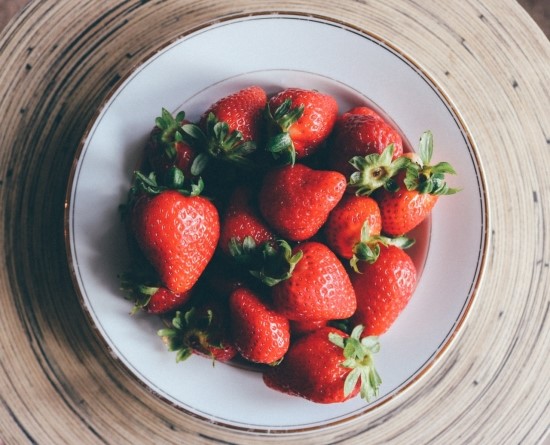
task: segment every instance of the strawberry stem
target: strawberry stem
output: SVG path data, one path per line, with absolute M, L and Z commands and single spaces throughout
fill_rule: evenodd
M 266 150 L 272 153 L 273 157 L 277 159 L 283 158 L 284 162 L 294 166 L 296 159 L 296 151 L 291 137 L 289 133 L 290 127 L 302 117 L 305 108 L 303 104 L 292 108 L 292 100 L 288 98 L 272 112 L 269 104 L 266 105 L 265 112 L 266 119 L 271 126 L 273 135 L 268 140 L 266 146 Z

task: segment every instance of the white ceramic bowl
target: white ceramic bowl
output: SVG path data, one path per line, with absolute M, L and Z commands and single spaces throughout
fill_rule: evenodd
M 172 42 L 141 64 L 117 86 L 91 124 L 78 153 L 67 194 L 67 247 L 76 290 L 91 323 L 113 355 L 140 381 L 162 399 L 189 414 L 226 427 L 273 433 L 300 431 L 336 424 L 363 414 L 399 394 L 420 378 L 435 360 L 442 355 L 462 325 L 478 288 L 487 248 L 487 200 L 482 171 L 471 137 L 447 97 L 409 57 L 367 32 L 319 17 L 299 15 L 259 14 L 209 24 Z M 321 405 L 270 390 L 263 383 L 260 374 L 224 364 L 213 366 L 210 360 L 195 356 L 176 365 L 174 353 L 169 353 L 155 332 L 161 325 L 157 318 L 143 314 L 129 316 L 132 304 L 121 293 L 117 276 L 127 264 L 125 238 L 117 207 L 125 201 L 134 168 L 153 123 L 163 106 L 172 111 L 185 110 L 189 119 L 196 119 L 209 104 L 226 94 L 252 84 L 260 84 L 270 93 L 289 86 L 319 89 L 338 98 L 341 111 L 368 101 L 390 116 L 414 148 L 423 130 L 432 129 L 435 142 L 435 161 L 447 160 L 459 174 L 450 178 L 451 185 L 463 188 L 460 193 L 439 200 L 434 211 L 424 272 L 412 300 L 390 331 L 381 338 L 382 349 L 375 359 L 383 381 L 378 399 L 368 404 L 359 398 L 341 404 Z

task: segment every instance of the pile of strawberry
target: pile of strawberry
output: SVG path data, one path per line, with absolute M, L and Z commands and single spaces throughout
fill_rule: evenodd
M 206 110 L 197 123 L 186 121 L 183 111 L 174 116 L 164 109 L 146 143 L 143 166 L 137 171 L 123 212 L 132 260 L 130 270 L 122 276 L 122 285 L 139 310 L 160 315 L 166 326 L 158 332 L 179 361 L 195 353 L 219 361 L 245 361 L 261 371 L 267 387 L 321 403 L 341 402 L 359 394 L 368 400 L 377 394 L 381 380 L 373 365 L 373 355 L 379 348 L 378 337 L 386 332 L 410 300 L 417 282 L 417 270 L 406 250 L 414 241 L 405 235 L 428 217 L 439 196 L 456 192 L 445 184 L 444 174 L 455 172 L 447 162 L 431 165 L 432 133 L 422 134 L 418 154 L 404 153 L 401 135 L 381 116 L 368 107 L 356 107 L 340 115 L 335 98 L 314 90 L 287 88 L 269 97 L 261 87 L 252 86 L 220 99 Z

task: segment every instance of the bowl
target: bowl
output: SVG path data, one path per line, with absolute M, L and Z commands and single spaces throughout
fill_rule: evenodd
M 484 176 L 474 142 L 452 101 L 413 59 L 370 32 L 325 17 L 282 13 L 259 13 L 208 23 L 168 43 L 141 63 L 116 86 L 91 121 L 74 160 L 66 197 L 66 237 L 69 262 L 76 292 L 91 325 L 111 355 L 123 364 L 130 374 L 155 395 L 185 413 L 226 428 L 259 433 L 282 434 L 328 427 L 362 416 L 393 399 L 417 383 L 452 344 L 471 310 L 483 272 L 487 247 L 487 195 Z M 344 403 L 323 405 L 273 391 L 265 386 L 259 373 L 220 362 L 213 367 L 211 361 L 196 355 L 179 364 L 156 335 L 162 325 L 160 319 L 141 313 L 131 316 L 132 303 L 123 297 L 117 276 L 128 263 L 124 228 L 119 219 L 118 206 L 125 201 L 135 167 L 156 117 L 163 107 L 173 112 L 185 109 L 187 118 L 194 120 L 216 99 L 252 84 L 260 85 L 270 94 L 286 87 L 316 89 L 335 96 L 341 112 L 356 105 L 370 104 L 389 117 L 414 149 L 422 131 L 431 130 L 435 141 L 434 161 L 447 160 L 459 174 L 449 179 L 452 186 L 461 187 L 461 193 L 440 199 L 422 233 L 423 247 L 414 254 L 417 264 L 424 269 L 412 300 L 391 329 L 380 338 L 382 348 L 375 361 L 383 381 L 378 398 L 368 403 L 358 397 Z

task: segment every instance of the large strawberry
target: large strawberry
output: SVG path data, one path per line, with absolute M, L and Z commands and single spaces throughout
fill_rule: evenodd
M 309 241 L 296 246 L 293 250 L 294 255 L 301 251 L 302 257 L 294 266 L 289 278 L 281 281 L 272 288 L 272 293 L 274 308 L 280 313 L 291 320 L 302 321 L 310 320 L 315 321 L 321 320 L 344 319 L 350 317 L 356 310 L 356 297 L 348 275 L 341 262 L 329 248 L 320 242 Z
M 205 152 L 208 156 L 225 161 L 247 166 L 251 164 L 248 156 L 256 149 L 257 142 L 260 140 L 263 120 L 263 114 L 267 101 L 267 96 L 264 90 L 258 86 L 251 86 L 228 95 L 220 99 L 209 107 L 201 116 L 199 125 L 203 132 L 197 132 L 196 128 L 186 127 L 191 136 L 202 142 Z M 205 158 L 201 157 L 200 163 L 206 162 Z
M 261 213 L 270 226 L 284 238 L 295 241 L 302 241 L 314 236 L 325 222 L 330 211 L 335 207 L 342 197 L 346 188 L 346 178 L 338 172 L 314 170 L 302 164 L 297 164 L 293 166 L 288 165 L 273 169 L 265 174 L 259 194 L 259 203 Z
M 417 277 L 416 269 L 410 257 L 399 247 L 381 245 L 378 259 L 372 263 L 360 261 L 356 264 L 360 273 L 352 272 L 350 276 L 351 282 L 355 290 L 357 301 L 357 309 L 351 320 L 353 324 L 361 324 L 365 326 L 364 335 L 373 336 L 379 336 L 386 332 L 393 324 L 408 303 L 416 287 Z
M 329 167 L 342 173 L 347 177 L 354 171 L 349 162 L 353 157 L 358 156 L 364 157 L 370 154 L 381 154 L 388 145 L 392 144 L 394 148 L 392 155 L 394 159 L 400 156 L 403 152 L 402 138 L 398 132 L 382 118 L 375 113 L 359 112 L 357 108 L 340 116 L 336 122 L 331 140 L 328 156 Z
M 406 175 L 398 175 L 400 187 L 396 190 L 381 189 L 373 195 L 379 204 L 382 220 L 382 231 L 392 236 L 404 234 L 416 227 L 429 216 L 440 195 L 447 195 L 456 193 L 458 189 L 450 188 L 446 183 L 444 177 L 445 173 L 452 174 L 456 173 L 449 163 L 441 162 L 435 165 L 430 164 L 433 152 L 433 137 L 431 132 L 427 131 L 420 138 L 419 154 L 410 157 L 412 160 L 406 164 Z
M 266 111 L 268 123 L 271 127 L 271 137 L 267 143 L 267 150 L 273 153 L 275 157 L 283 156 L 287 162 L 294 164 L 295 160 L 303 158 L 314 153 L 327 138 L 333 129 L 338 113 L 338 104 L 333 97 L 315 90 L 309 90 L 297 88 L 288 88 L 276 94 L 269 99 Z
M 134 187 L 136 198 L 131 211 L 131 226 L 136 239 L 142 251 L 158 274 L 162 283 L 174 293 L 184 293 L 193 287 L 209 262 L 216 248 L 219 237 L 219 217 L 216 207 L 206 198 L 198 195 L 201 187 L 194 187 L 191 192 L 159 187 L 154 180 L 154 176 L 148 178 L 137 172 L 137 183 Z M 177 183 L 184 182 L 182 177 Z
M 290 332 L 289 321 L 283 316 L 276 312 L 254 292 L 245 287 L 234 290 L 229 298 L 230 316 L 234 343 L 241 356 L 252 362 L 266 364 L 273 364 L 281 360 L 288 349 L 290 342 Z
M 192 166 L 197 154 L 197 149 L 191 145 L 192 138 L 190 138 L 183 127 L 192 125 L 185 118 L 185 114 L 182 110 L 175 117 L 167 110 L 163 108 L 161 116 L 157 117 L 155 123 L 156 124 L 150 134 L 149 139 L 145 147 L 145 154 L 152 170 L 156 173 L 157 177 L 163 178 L 170 168 L 175 166 L 183 172 L 185 176 L 192 176 Z
M 221 219 L 221 228 L 219 245 L 222 251 L 227 254 L 230 254 L 231 244 L 237 244 L 237 247 L 241 247 L 246 237 L 250 237 L 256 245 L 258 245 L 274 239 L 274 235 L 270 229 L 263 220 L 255 201 L 255 197 L 250 188 L 244 186 L 240 186 L 235 189 L 230 197 L 229 203 Z
M 381 380 L 374 366 L 373 354 L 379 351 L 379 343 L 377 337 L 365 337 L 361 339 L 362 331 L 362 326 L 358 326 L 352 332 L 350 336 L 334 327 L 324 327 L 300 338 L 293 342 L 281 364 L 266 370 L 263 375 L 263 380 L 267 386 L 283 393 L 301 397 L 314 402 L 326 404 L 344 402 L 360 393 L 362 398 L 368 401 L 377 396 Z
M 170 351 L 176 351 L 176 362 L 187 359 L 190 355 L 195 354 L 207 357 L 217 361 L 225 362 L 237 356 L 237 351 L 232 342 L 228 322 L 227 308 L 219 301 L 208 299 L 198 306 L 189 308 L 185 311 L 177 311 L 174 316 L 169 322 L 167 327 L 159 330 L 158 335 L 162 337 Z

